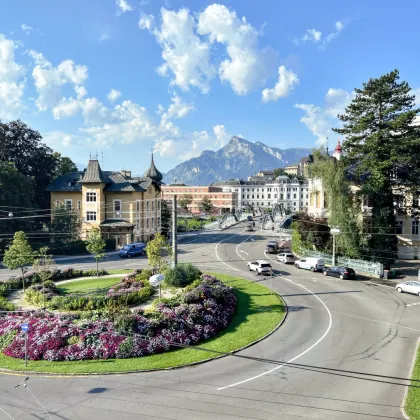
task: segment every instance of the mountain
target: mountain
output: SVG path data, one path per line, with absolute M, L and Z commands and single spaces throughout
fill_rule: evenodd
M 268 146 L 260 142 L 254 143 L 234 135 L 227 145 L 217 151 L 203 151 L 199 157 L 193 158 L 180 164 L 165 174 L 163 181 L 168 184 L 176 182 L 188 185 L 207 185 L 213 182 L 239 178 L 245 179 L 249 176 L 254 175 L 261 170 L 270 170 L 296 163 L 303 157 L 308 155 L 312 149 L 299 148 L 281 149 Z

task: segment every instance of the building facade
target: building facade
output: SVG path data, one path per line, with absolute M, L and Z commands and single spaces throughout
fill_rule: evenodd
M 131 177 L 131 171 L 126 170 L 118 171 L 102 171 L 98 161 L 91 159 L 85 171 L 74 172 L 58 178 L 46 188 L 51 194 L 51 200 L 52 210 L 61 206 L 70 211 L 75 211 L 81 220 L 80 238 L 85 239 L 93 228 L 99 228 L 104 238 L 115 238 L 118 246 L 133 242 L 146 242 L 161 230 L 161 188 L 162 174 L 157 170 L 152 156 L 150 167 L 142 177 Z
M 237 207 L 238 197 L 236 193 L 225 191 L 222 188 L 213 186 L 187 186 L 184 184 L 171 184 L 173 185 L 162 186 L 162 198 L 168 201 L 172 199 L 175 194 L 178 200 L 187 195 L 191 195 L 193 200 L 191 204 L 188 206 L 188 210 L 192 213 L 198 214 L 202 212 L 200 208 L 201 203 L 204 197 L 207 196 L 215 209 L 220 209 L 222 212 L 227 211 L 234 211 Z

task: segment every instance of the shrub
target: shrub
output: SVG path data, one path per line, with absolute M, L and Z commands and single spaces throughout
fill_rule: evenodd
M 133 333 L 136 322 L 136 318 L 135 315 L 131 314 L 127 315 L 128 314 L 121 314 L 116 317 L 114 321 L 115 328 L 122 334 Z
M 192 283 L 201 276 L 201 272 L 196 267 L 191 264 L 179 264 L 172 268 L 168 268 L 165 272 L 165 283 L 170 286 L 181 287 L 188 285 Z
M 14 311 L 16 308 L 14 304 L 10 302 L 5 298 L 1 296 L 0 297 L 0 311 Z

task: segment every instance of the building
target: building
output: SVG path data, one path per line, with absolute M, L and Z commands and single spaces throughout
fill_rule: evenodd
M 208 196 L 214 208 L 219 209 L 223 212 L 228 211 L 234 211 L 237 207 L 237 202 L 238 198 L 236 193 L 225 191 L 222 188 L 214 186 L 188 186 L 184 184 L 170 184 L 172 185 L 162 186 L 162 198 L 166 200 L 172 200 L 173 195 L 177 196 L 178 200 L 187 195 L 191 195 L 193 200 L 191 204 L 187 207 L 191 213 L 201 213 L 200 205 L 204 197 Z
M 289 175 L 296 176 L 298 175 L 299 167 L 299 165 L 297 164 L 291 164 L 293 165 L 289 165 L 284 168 L 284 172 Z
M 289 175 L 302 177 L 306 177 L 308 176 L 307 169 L 310 164 L 313 163 L 314 159 L 313 160 L 313 155 L 308 155 L 308 156 L 301 158 L 299 162 L 295 164 L 289 165 L 284 168 L 284 172 Z
M 274 179 L 274 171 L 260 171 L 254 176 L 252 176 L 248 177 L 248 181 L 257 181 L 264 180 L 266 181 Z
M 308 184 L 306 180 L 298 180 L 296 177 L 290 178 L 284 175 L 273 179 L 263 180 L 265 179 L 246 181 L 237 179 L 223 182 L 218 182 L 211 185 L 216 186 L 223 189 L 224 192 L 236 193 L 238 198 L 237 204 L 239 209 L 248 206 L 259 207 L 263 208 L 272 207 L 277 204 L 282 204 L 284 208 L 294 212 L 306 210 L 308 203 Z
M 140 241 L 146 242 L 161 230 L 161 187 L 162 175 L 157 169 L 152 155 L 150 167 L 145 173 L 143 177 L 132 177 L 130 170 L 115 171 L 102 171 L 98 160 L 90 159 L 87 168 L 83 171 L 74 172 L 60 177 L 46 188 L 51 194 L 51 202 L 52 208 L 62 205 L 69 210 L 75 210 L 81 220 L 80 238 L 85 239 L 91 229 L 99 227 L 104 238 L 115 238 L 118 246 L 128 243 Z

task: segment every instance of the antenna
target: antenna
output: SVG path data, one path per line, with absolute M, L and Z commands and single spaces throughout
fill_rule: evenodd
M 90 161 L 92 157 L 91 156 L 91 152 L 89 152 L 89 159 Z

